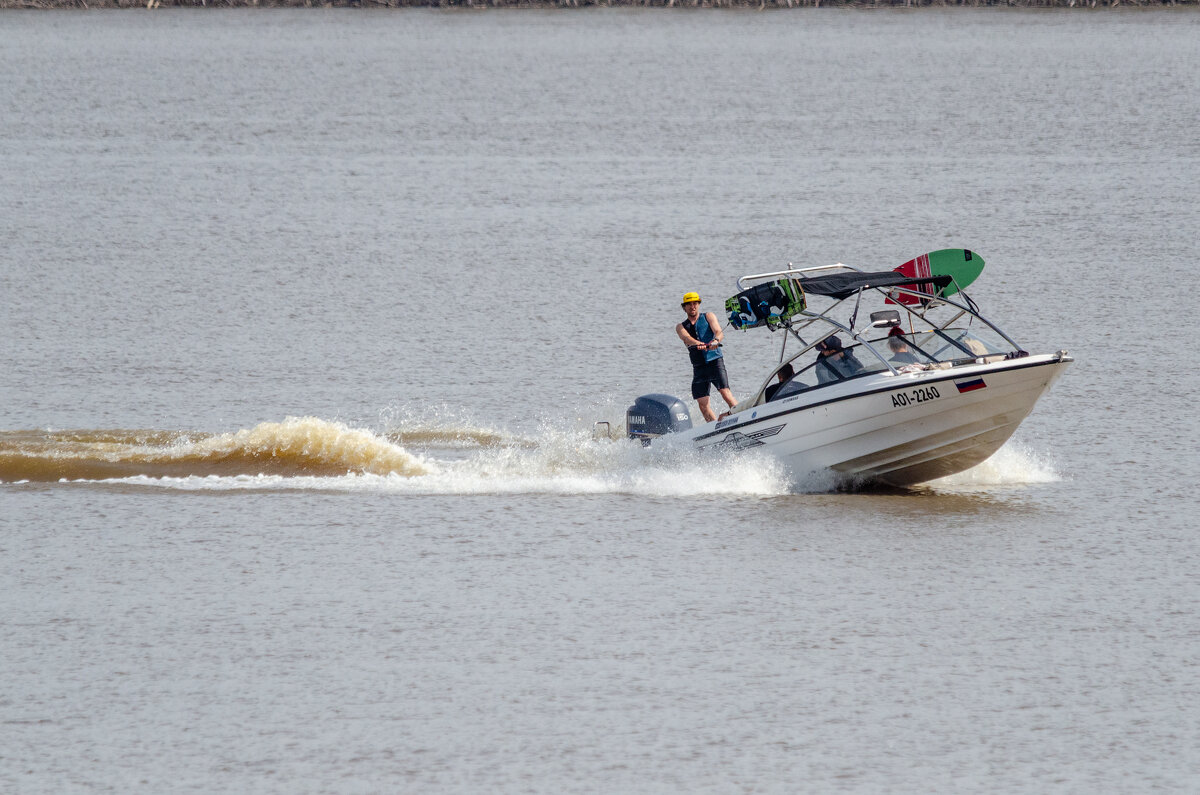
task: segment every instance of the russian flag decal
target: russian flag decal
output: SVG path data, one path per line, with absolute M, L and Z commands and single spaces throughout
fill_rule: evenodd
M 960 393 L 963 393 L 985 388 L 987 386 L 982 377 L 978 377 L 970 380 L 955 382 L 955 385 Z

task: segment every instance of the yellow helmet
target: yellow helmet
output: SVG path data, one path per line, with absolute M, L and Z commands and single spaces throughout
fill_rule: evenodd
M 701 303 L 701 298 L 697 292 L 686 292 L 682 299 L 681 306 L 692 302 Z

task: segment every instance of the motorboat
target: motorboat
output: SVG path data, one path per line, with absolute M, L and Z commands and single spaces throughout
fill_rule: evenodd
M 714 421 L 693 425 L 687 404 L 675 397 L 659 393 L 640 396 L 626 413 L 627 435 L 650 445 L 666 435 L 705 451 L 758 449 L 779 457 L 796 473 L 827 469 L 857 481 L 909 486 L 961 472 L 987 459 L 1003 445 L 1073 360 L 1066 351 L 1031 354 L 983 315 L 964 290 L 973 275 L 919 271 L 868 271 L 840 264 L 745 275 L 737 279 L 738 294 L 726 301 L 730 327 L 782 334 L 778 361 L 754 395 Z M 977 275 L 983 261 L 976 256 Z

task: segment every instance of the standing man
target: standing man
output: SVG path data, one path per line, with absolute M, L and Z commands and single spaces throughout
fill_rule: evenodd
M 686 315 L 686 320 L 676 326 L 677 334 L 688 348 L 693 370 L 692 395 L 706 421 L 710 422 L 718 418 L 710 407 L 710 386 L 716 386 L 721 396 L 732 411 L 736 402 L 730 390 L 720 347 L 723 337 L 719 322 L 713 313 L 700 311 L 701 297 L 695 292 L 688 292 L 683 297 L 681 305 Z

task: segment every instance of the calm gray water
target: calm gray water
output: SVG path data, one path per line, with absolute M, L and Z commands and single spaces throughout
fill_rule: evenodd
M 377 792 L 1194 791 L 1200 787 L 1200 567 L 1195 347 L 1200 165 L 1200 13 L 918 12 L 493 12 L 181 11 L 0 13 L 0 435 L 8 449 L 40 438 L 46 476 L 0 487 L 0 791 Z M 1030 351 L 1069 349 L 1078 360 L 1001 453 L 975 470 L 912 492 L 844 491 L 762 459 L 680 460 L 589 438 L 593 420 L 619 420 L 632 397 L 652 390 L 687 395 L 691 370 L 672 330 L 686 289 L 719 304 L 742 273 L 839 261 L 888 269 L 927 250 L 971 247 L 989 261 L 971 295 Z M 753 392 L 774 349 L 754 334 L 730 334 L 726 351 L 735 393 Z M 71 470 L 80 445 L 135 472 Z

